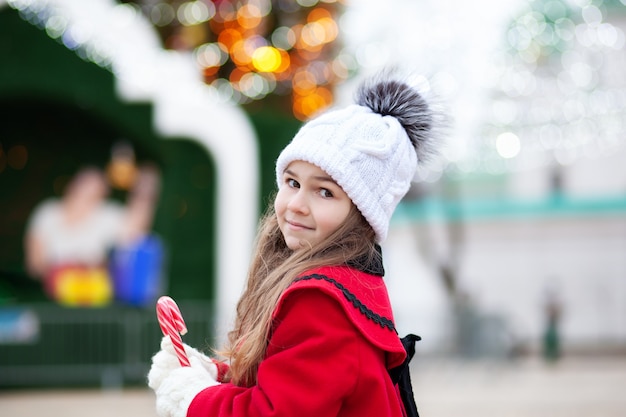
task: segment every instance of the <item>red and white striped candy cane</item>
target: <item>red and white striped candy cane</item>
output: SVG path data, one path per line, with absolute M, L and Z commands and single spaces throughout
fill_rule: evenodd
M 157 300 L 156 307 L 156 311 L 159 324 L 164 335 L 170 337 L 181 366 L 190 366 L 190 364 L 183 346 L 181 335 L 184 335 L 187 331 L 182 315 L 177 305 L 173 299 L 167 296 L 162 296 Z

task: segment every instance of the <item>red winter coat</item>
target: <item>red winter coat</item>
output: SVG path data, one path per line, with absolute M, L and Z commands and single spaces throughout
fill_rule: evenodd
M 274 313 L 273 328 L 264 360 L 259 364 L 257 385 L 247 388 L 225 383 L 205 389 L 194 398 L 188 410 L 187 417 L 328 417 L 332 416 L 351 417 L 402 417 L 404 408 L 387 371 L 401 365 L 407 355 L 394 329 L 392 312 L 386 288 L 381 276 L 372 275 L 347 266 L 320 268 L 303 275 L 287 289 L 281 298 Z

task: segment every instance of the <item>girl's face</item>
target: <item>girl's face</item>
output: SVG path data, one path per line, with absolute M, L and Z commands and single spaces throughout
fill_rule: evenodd
M 346 219 L 352 206 L 352 201 L 342 189 L 328 174 L 314 164 L 302 161 L 293 161 L 286 169 L 283 174 L 279 190 L 275 199 L 275 210 L 279 226 L 287 246 L 294 251 L 308 244 L 313 245 L 321 241 L 335 231 Z

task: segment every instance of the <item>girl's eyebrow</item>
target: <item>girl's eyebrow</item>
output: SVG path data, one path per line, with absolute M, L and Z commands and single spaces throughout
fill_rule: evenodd
M 326 182 L 330 182 L 336 185 L 337 185 L 335 181 L 331 177 L 327 176 L 314 176 L 313 178 L 319 181 Z
M 323 176 L 319 175 L 321 176 L 313 176 L 312 178 L 318 181 L 326 182 L 330 182 L 336 185 L 338 184 L 336 182 L 332 177 L 328 176 Z M 294 177 L 298 179 L 298 175 L 292 171 L 288 169 L 287 168 L 284 172 L 284 173 Z
M 297 177 L 297 175 L 292 171 L 288 169 L 285 169 L 284 174 L 287 174 L 291 176 Z

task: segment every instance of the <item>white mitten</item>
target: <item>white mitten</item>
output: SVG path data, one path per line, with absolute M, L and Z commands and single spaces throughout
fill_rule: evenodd
M 161 343 L 161 350 L 154 355 L 152 359 L 152 365 L 147 377 L 149 387 L 156 391 L 162 382 L 172 371 L 181 367 L 173 345 L 169 336 L 163 336 Z M 211 359 L 194 348 L 183 343 L 188 359 L 194 358 L 198 359 L 197 364 L 206 370 L 215 381 L 218 377 L 218 370 L 216 365 Z
M 202 360 L 194 356 L 189 358 L 191 367 L 180 367 L 171 371 L 162 381 L 156 391 L 156 408 L 157 414 L 161 417 L 186 417 L 187 411 L 191 403 L 195 396 L 206 388 L 219 384 L 204 367 Z

